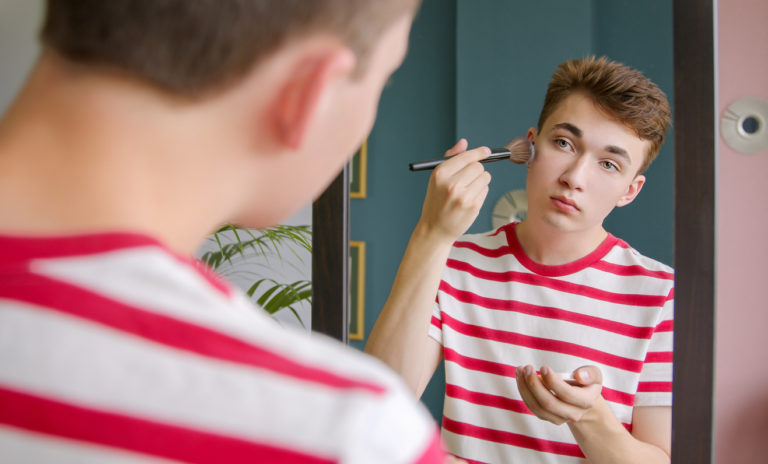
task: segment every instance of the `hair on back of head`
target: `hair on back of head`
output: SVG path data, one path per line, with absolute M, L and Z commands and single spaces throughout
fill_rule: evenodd
M 628 127 L 640 138 L 651 143 L 643 163 L 637 173 L 642 174 L 658 154 L 663 143 L 671 117 L 670 105 L 664 92 L 655 84 L 638 70 L 632 68 L 604 57 L 589 56 L 584 58 L 569 60 L 560 64 L 554 73 L 548 86 L 543 106 L 538 121 L 539 130 L 561 102 L 570 95 L 576 92 L 582 92 L 590 97 L 595 104 L 609 115 Z
M 132 77 L 175 95 L 192 97 L 218 90 L 238 80 L 263 59 L 291 40 L 313 34 L 328 34 L 340 38 L 356 54 L 358 61 L 357 75 L 365 66 L 366 60 L 385 29 L 404 14 L 413 14 L 422 0 L 83 0 L 48 0 L 42 35 L 43 44 L 65 58 L 77 64 L 100 67 Z

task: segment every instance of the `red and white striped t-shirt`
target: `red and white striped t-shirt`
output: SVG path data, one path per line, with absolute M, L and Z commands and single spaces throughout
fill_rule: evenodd
M 641 255 L 621 240 L 611 235 L 592 253 L 572 263 L 558 266 L 539 265 L 526 256 L 517 239 L 514 224 L 508 224 L 494 232 L 464 236 L 454 245 L 439 289 L 429 334 L 442 344 L 445 362 L 446 388 L 443 422 L 443 437 L 450 451 L 473 462 L 499 463 L 510 462 L 582 462 L 584 456 L 567 426 L 557 426 L 533 416 L 521 399 L 515 380 L 515 368 L 520 365 L 549 366 L 556 372 L 569 373 L 580 366 L 596 364 L 602 371 L 604 380 L 602 394 L 620 421 L 630 429 L 633 406 L 671 406 L 672 382 L 673 272 L 670 267 Z
M 174 254 L 150 237 L 130 234 L 100 234 L 71 237 L 47 238 L 0 237 L 0 462 L 157 463 L 179 462 L 202 463 L 443 463 L 438 431 L 425 409 L 383 365 L 330 339 L 281 328 L 237 291 L 188 259 Z

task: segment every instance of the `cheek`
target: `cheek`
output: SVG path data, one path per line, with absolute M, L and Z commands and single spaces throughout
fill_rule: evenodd
M 601 209 L 609 211 L 616 207 L 618 202 L 626 192 L 626 186 L 603 181 L 598 183 L 596 188 L 593 190 L 595 201 L 603 207 Z
M 559 175 L 556 168 L 553 163 L 545 163 L 540 159 L 538 160 L 534 159 L 534 161 L 528 165 L 528 170 L 526 178 L 527 184 L 537 187 L 541 187 L 549 183 L 557 182 Z

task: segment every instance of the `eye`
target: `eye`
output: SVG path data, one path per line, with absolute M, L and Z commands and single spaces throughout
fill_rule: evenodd
M 614 163 L 608 160 L 604 160 L 600 162 L 600 164 L 604 169 L 608 170 L 619 171 L 619 167 Z
M 561 138 L 558 138 L 554 141 L 557 147 L 566 150 L 571 150 L 572 148 L 570 143 L 566 140 Z

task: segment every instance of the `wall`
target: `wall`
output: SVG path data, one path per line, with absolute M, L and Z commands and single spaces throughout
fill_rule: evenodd
M 407 163 L 439 156 L 462 136 L 468 138 L 471 146 L 483 145 L 498 146 L 534 127 L 549 79 L 557 64 L 569 58 L 605 54 L 643 71 L 672 98 L 673 81 L 671 1 L 655 0 L 639 3 L 626 0 L 558 0 L 526 1 L 425 0 L 412 30 L 408 57 L 382 96 L 378 118 L 369 139 L 368 199 L 351 199 L 350 239 L 366 241 L 365 332 L 367 336 L 388 295 L 394 276 L 411 232 L 418 219 L 429 176 L 428 172 L 409 173 Z M 672 265 L 672 135 L 647 174 L 648 181 L 637 201 L 627 207 L 615 210 L 606 222 L 606 228 L 645 254 Z M 524 188 L 525 168 L 509 163 L 487 164 L 493 178 L 487 201 L 470 232 L 491 230 L 490 214 L 498 198 L 509 189 Z M 442 414 L 443 380 L 441 367 L 422 398 L 438 421 Z M 361 349 L 365 341 L 350 341 L 353 346 Z
M 768 258 L 768 212 L 765 180 L 768 175 L 768 151 L 753 155 L 738 154 L 719 138 L 717 160 L 717 228 L 715 372 L 715 462 L 725 464 L 751 463 L 765 460 L 768 453 L 768 369 L 764 364 L 768 348 L 768 280 L 765 269 Z M 754 96 L 768 100 L 768 29 L 764 26 L 768 20 L 768 3 L 764 0 L 722 0 L 717 3 L 717 104 L 719 117 L 734 100 L 744 96 Z
M 43 5 L 43 0 L 5 0 L 0 3 L 0 115 L 4 112 L 20 88 L 25 78 L 38 56 L 40 48 L 35 36 L 42 19 Z
M 387 297 L 411 232 L 419 217 L 426 188 L 426 177 L 408 171 L 408 163 L 417 160 L 438 157 L 455 142 L 456 55 L 456 1 L 436 0 L 425 0 L 415 21 L 410 38 L 408 54 L 402 67 L 392 76 L 390 84 L 383 93 L 376 123 L 369 140 L 367 199 L 351 199 L 350 240 L 366 240 L 366 278 L 364 331 L 367 336 Z M 422 398 L 436 419 L 442 416 L 444 379 L 441 367 Z M 364 341 L 350 341 L 350 345 L 362 349 Z

